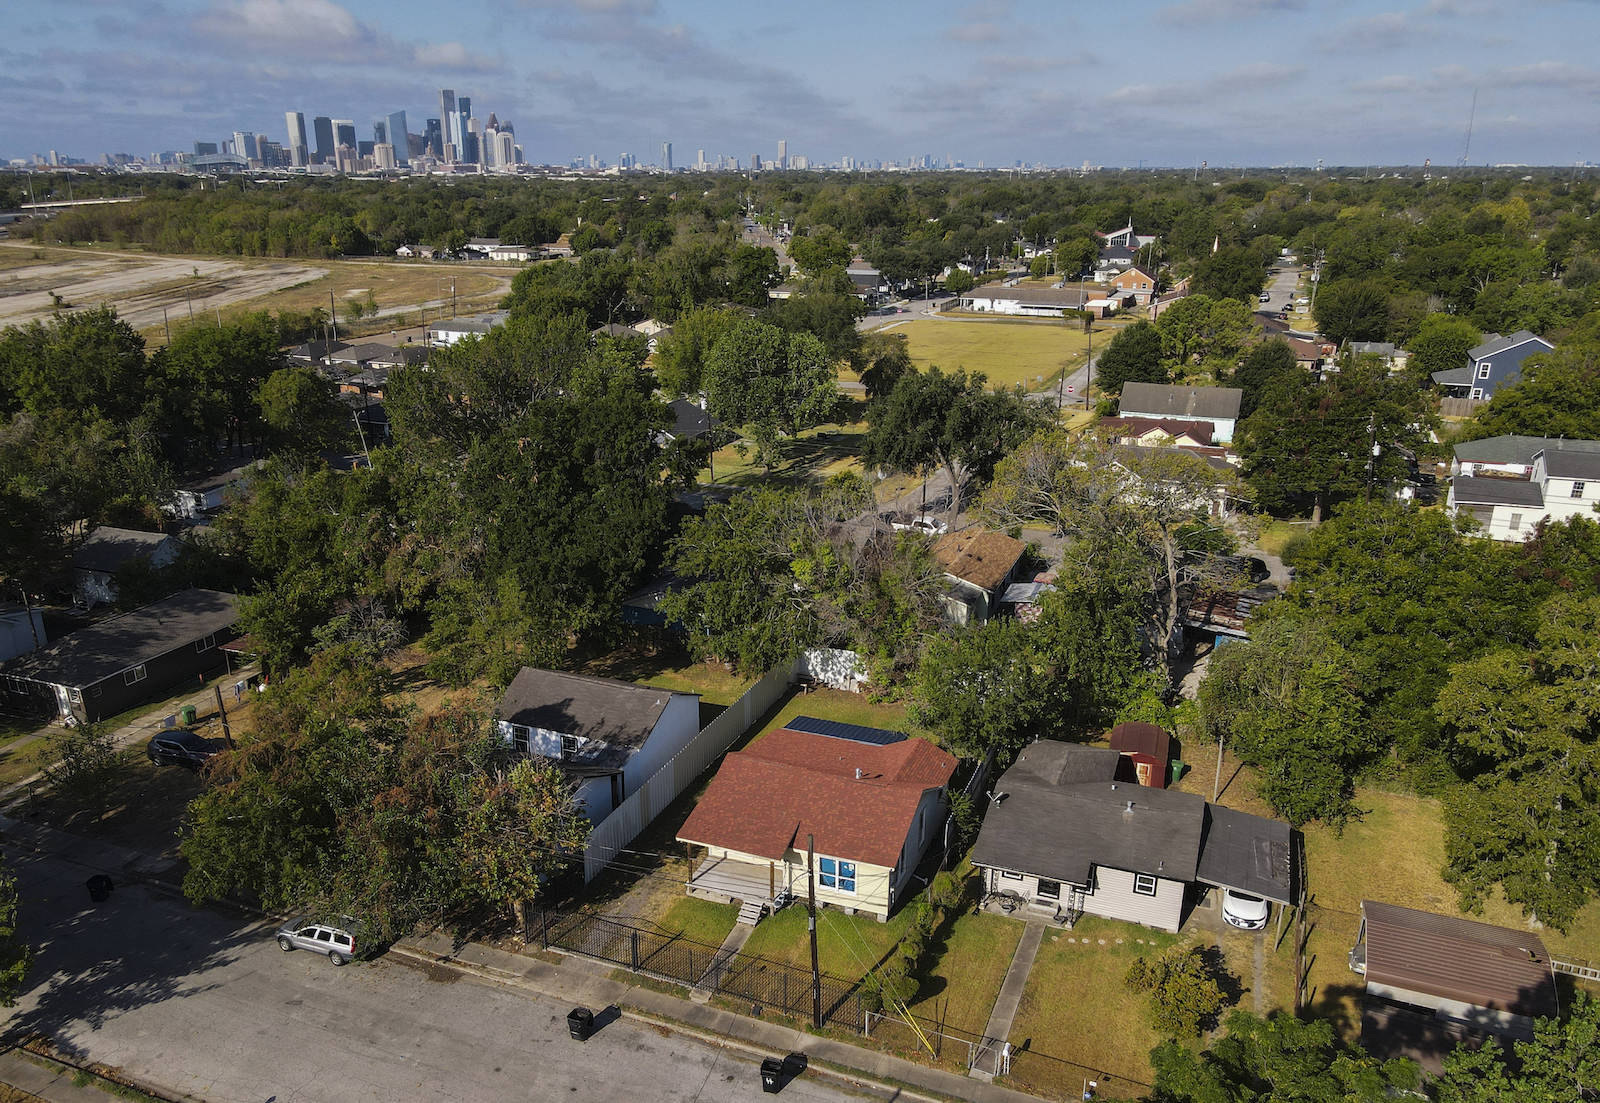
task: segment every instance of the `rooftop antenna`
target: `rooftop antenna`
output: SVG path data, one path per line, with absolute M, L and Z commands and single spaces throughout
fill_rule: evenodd
M 1475 86 L 1473 94 L 1465 138 L 1463 152 L 1458 161 L 1458 167 L 1465 167 L 1467 163 L 1470 149 L 1470 143 L 1475 116 L 1476 102 L 1478 94 L 1478 90 Z

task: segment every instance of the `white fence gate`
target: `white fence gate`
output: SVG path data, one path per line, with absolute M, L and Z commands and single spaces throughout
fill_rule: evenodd
M 793 665 L 787 662 L 771 670 L 694 737 L 678 754 L 669 760 L 591 832 L 584 854 L 585 882 L 593 881 L 624 847 L 635 838 L 713 762 L 731 746 L 787 691 L 793 680 Z

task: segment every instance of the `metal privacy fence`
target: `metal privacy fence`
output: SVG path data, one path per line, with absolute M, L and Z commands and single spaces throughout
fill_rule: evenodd
M 762 1012 L 773 1011 L 808 1020 L 812 1013 L 812 977 L 808 970 L 757 956 L 724 952 L 718 947 L 594 914 L 545 912 L 538 923 L 542 947 L 577 954 L 616 965 L 647 976 L 747 1002 Z M 860 1034 L 865 1030 L 865 1014 L 856 983 L 825 974 L 821 977 L 823 1022 L 828 1025 Z

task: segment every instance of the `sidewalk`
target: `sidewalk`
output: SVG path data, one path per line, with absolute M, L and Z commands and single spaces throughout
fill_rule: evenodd
M 977 1103 L 1036 1103 L 1038 1097 L 804 1031 L 742 1015 L 615 980 L 604 967 L 576 957 L 565 957 L 558 965 L 530 956 L 515 954 L 476 943 L 458 946 L 446 935 L 434 933 L 395 945 L 390 952 L 430 963 L 445 964 L 505 986 L 533 991 L 559 1001 L 597 1009 L 613 1005 L 630 1017 L 679 1030 L 715 1044 L 729 1044 L 765 1056 L 778 1056 L 803 1051 L 814 1065 L 827 1065 L 848 1081 L 898 1088 L 902 1098 L 973 1100 Z

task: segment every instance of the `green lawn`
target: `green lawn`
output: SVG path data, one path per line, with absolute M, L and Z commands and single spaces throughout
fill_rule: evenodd
M 920 369 L 935 365 L 948 372 L 960 369 L 985 373 L 991 385 L 1011 386 L 1021 382 L 1029 391 L 1041 388 L 1055 378 L 1064 365 L 1075 369 L 1083 364 L 1089 340 L 1079 325 L 1013 321 L 917 319 L 886 330 L 907 336 L 910 355 Z M 1110 334 L 1097 334 L 1096 347 L 1110 340 Z
M 905 702 L 874 702 L 866 695 L 825 688 L 817 688 L 807 692 L 796 692 L 784 703 L 756 737 L 784 726 L 795 717 L 803 715 L 865 726 L 905 732 L 915 735 L 922 733 L 908 720 Z
M 653 921 L 663 930 L 675 932 L 690 940 L 718 947 L 733 929 L 738 909 L 731 904 L 719 903 L 679 894 L 675 900 Z
M 1294 523 L 1284 520 L 1272 520 L 1263 525 L 1257 540 L 1257 546 L 1269 554 L 1281 557 L 1285 551 L 1293 541 L 1306 535 L 1312 530 L 1308 523 Z

